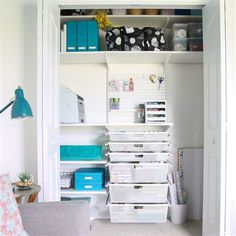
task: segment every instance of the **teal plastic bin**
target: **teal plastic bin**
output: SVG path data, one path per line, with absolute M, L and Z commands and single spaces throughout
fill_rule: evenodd
M 60 160 L 63 161 L 74 161 L 93 160 L 101 160 L 102 158 L 102 146 L 100 145 L 61 145 L 60 148 Z

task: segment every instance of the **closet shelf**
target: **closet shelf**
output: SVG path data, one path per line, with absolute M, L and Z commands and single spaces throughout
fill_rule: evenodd
M 190 16 L 184 15 L 185 16 L 177 15 L 108 15 L 108 17 L 111 21 L 113 25 L 140 27 L 146 26 L 155 27 L 162 27 L 167 26 L 165 27 L 170 28 L 173 24 L 174 23 L 185 23 L 198 22 L 202 22 L 202 17 L 200 16 L 194 16 L 188 15 Z M 73 20 L 89 20 L 94 19 L 95 15 L 86 15 L 78 16 L 80 15 L 74 16 L 61 16 L 61 23 L 63 24 L 68 21 Z
M 164 64 L 203 64 L 203 52 L 191 51 L 149 51 L 140 51 L 142 52 L 136 51 L 100 51 L 96 52 L 60 52 L 60 63 L 63 64 L 109 64 L 138 63 L 147 64 L 145 63 Z
M 95 160 L 79 161 L 60 161 L 60 164 L 65 165 L 74 165 L 72 166 L 76 165 L 80 165 L 95 164 L 105 164 L 109 161 L 107 159 L 104 159 L 100 160 Z
M 65 196 L 66 194 L 66 196 L 71 195 L 75 196 L 76 195 L 106 195 L 107 193 L 106 189 L 105 189 L 98 191 L 79 191 L 72 189 L 64 189 L 60 191 L 61 195 L 61 196 Z

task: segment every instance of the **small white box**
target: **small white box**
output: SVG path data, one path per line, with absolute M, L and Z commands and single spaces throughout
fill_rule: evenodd
M 165 223 L 167 218 L 168 204 L 110 204 L 109 207 L 111 222 L 114 223 Z
M 113 183 L 166 183 L 167 179 L 168 169 L 168 163 L 140 163 L 136 164 L 130 163 L 109 163 L 110 182 Z
M 165 203 L 167 202 L 167 198 L 168 184 L 109 184 L 109 190 L 111 203 Z
M 62 86 L 60 86 L 60 123 L 84 123 L 85 121 L 84 101 L 84 99 L 78 95 L 73 92 L 69 89 Z

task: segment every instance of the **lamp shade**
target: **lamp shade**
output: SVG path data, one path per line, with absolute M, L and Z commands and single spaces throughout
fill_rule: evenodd
M 25 98 L 24 97 L 24 93 L 21 87 L 18 87 L 15 91 L 15 96 L 16 96 L 12 106 L 11 114 L 11 118 L 20 118 L 31 117 L 33 116 L 31 108 L 29 104 Z

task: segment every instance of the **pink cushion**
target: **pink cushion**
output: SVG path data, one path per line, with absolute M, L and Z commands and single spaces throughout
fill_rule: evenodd
M 21 236 L 26 235 L 28 234 L 24 231 L 22 222 L 18 207 L 13 193 L 9 175 L 5 174 L 0 176 L 0 235 L 9 236 Z

